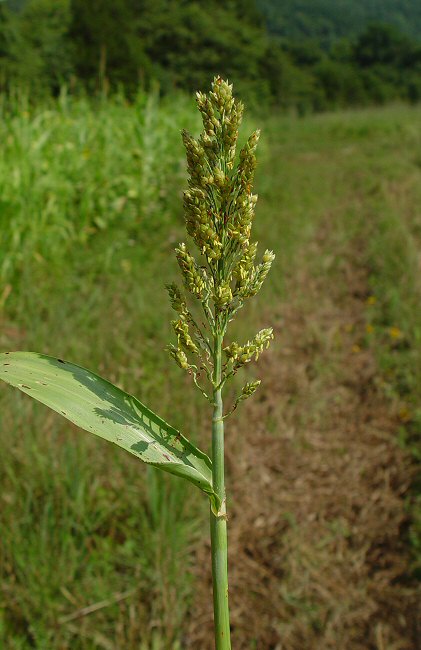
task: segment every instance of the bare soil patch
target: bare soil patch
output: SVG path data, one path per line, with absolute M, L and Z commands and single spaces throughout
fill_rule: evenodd
M 419 593 L 408 577 L 410 559 L 404 535 L 408 524 L 405 503 L 413 470 L 409 456 L 397 445 L 397 407 L 384 396 L 373 353 L 361 344 L 368 292 L 367 273 L 360 262 L 361 242 L 356 241 L 333 247 L 331 234 L 323 232 L 302 253 L 302 270 L 288 281 L 288 299 L 273 310 L 269 322 L 275 322 L 277 344 L 262 359 L 259 374 L 264 380 L 259 396 L 247 403 L 239 419 L 228 422 L 227 446 L 230 552 L 230 587 L 234 649 L 269 650 L 415 650 L 421 646 Z M 198 594 L 192 608 L 186 648 L 213 649 L 211 618 L 209 548 L 200 547 L 198 552 Z M 309 264 L 307 260 L 325 260 L 326 265 Z M 328 251 L 336 250 L 336 258 L 329 257 Z

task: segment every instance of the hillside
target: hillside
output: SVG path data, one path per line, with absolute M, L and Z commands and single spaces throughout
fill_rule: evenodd
M 274 34 L 281 37 L 297 39 L 306 38 L 313 38 L 326 44 L 330 43 L 338 38 L 346 36 L 352 36 L 362 31 L 366 25 L 374 22 L 390 24 L 406 35 L 419 40 L 421 31 L 421 3 L 417 0 L 281 0 L 256 0 L 259 7 L 265 15 L 269 30 Z
M 293 109 L 300 113 L 399 101 L 414 103 L 421 101 L 421 49 L 417 34 L 421 32 L 421 8 L 416 7 L 415 0 L 402 0 L 394 9 L 390 0 L 382 8 L 372 0 L 365 7 L 360 0 L 340 0 L 334 5 L 332 0 L 233 0 L 227 3 L 217 0 L 186 0 L 177 3 L 172 0 L 101 0 L 96 3 L 87 3 L 83 0 L 8 0 L 8 8 L 0 3 L 0 93 L 23 87 L 34 102 L 58 95 L 63 86 L 91 94 L 124 90 L 128 98 L 133 99 L 140 86 L 149 90 L 157 84 L 164 95 L 176 88 L 192 93 L 197 89 L 204 89 L 216 73 L 234 82 L 240 96 L 250 105 Z

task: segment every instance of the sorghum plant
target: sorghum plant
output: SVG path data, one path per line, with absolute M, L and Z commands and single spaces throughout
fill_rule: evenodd
M 184 204 L 187 232 L 198 249 L 200 259 L 195 259 L 183 242 L 175 251 L 182 276 L 184 288 L 199 306 L 202 318 L 200 322 L 188 307 L 186 297 L 182 290 L 174 284 L 167 286 L 172 306 L 177 313 L 177 319 L 172 322 L 178 345 L 169 347 L 171 355 L 181 368 L 186 370 L 212 406 L 212 485 L 215 493 L 217 508 L 210 511 L 216 648 L 230 648 L 227 561 L 227 516 L 224 473 L 224 420 L 231 412 L 224 414 L 222 392 L 226 383 L 243 366 L 255 358 L 268 346 L 273 335 L 271 328 L 260 330 L 252 340 L 242 344 L 235 342 L 225 346 L 225 337 L 228 325 L 247 300 L 258 293 L 269 271 L 274 258 L 273 251 L 266 250 L 260 263 L 255 265 L 257 243 L 249 242 L 257 197 L 251 192 L 256 162 L 255 152 L 260 132 L 254 131 L 241 151 L 236 165 L 236 147 L 243 110 L 243 104 L 233 98 L 231 85 L 217 77 L 208 96 L 197 92 L 197 104 L 203 120 L 203 131 L 197 140 L 185 131 L 183 137 L 187 155 L 189 186 L 184 193 Z M 230 412 L 256 391 L 261 381 L 256 380 L 245 383 Z
M 257 197 L 251 191 L 256 162 L 255 152 L 259 137 L 258 130 L 251 135 L 236 159 L 236 145 L 244 106 L 232 97 L 232 86 L 218 77 L 214 80 L 210 94 L 197 93 L 197 104 L 203 119 L 203 130 L 197 140 L 183 131 L 183 139 L 187 154 L 189 186 L 184 195 L 184 207 L 188 234 L 198 249 L 198 258 L 194 258 L 184 243 L 178 246 L 176 254 L 185 289 L 173 284 L 167 286 L 172 306 L 177 315 L 172 323 L 177 343 L 168 347 L 170 354 L 179 366 L 187 372 L 213 408 L 211 459 L 138 400 L 90 371 L 68 362 L 36 353 L 8 352 L 0 354 L 0 378 L 53 409 L 82 428 L 118 445 L 147 463 L 191 481 L 209 496 L 210 514 L 216 650 L 231 649 L 228 601 L 227 543 L 227 514 L 224 471 L 224 419 L 258 389 L 259 380 L 246 382 L 228 412 L 224 413 L 222 395 L 225 385 L 241 368 L 260 355 L 273 337 L 272 328 L 262 329 L 247 343 L 225 342 L 228 325 L 247 300 L 258 293 L 269 271 L 274 258 L 273 251 L 266 250 L 260 262 L 256 264 L 257 242 L 249 242 Z

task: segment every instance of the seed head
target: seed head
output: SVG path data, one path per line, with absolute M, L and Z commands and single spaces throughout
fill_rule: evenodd
M 273 251 L 265 251 L 261 262 L 256 265 L 257 243 L 250 241 L 257 200 L 252 188 L 256 166 L 256 150 L 260 134 L 258 130 L 252 133 L 240 151 L 238 163 L 235 167 L 237 141 L 244 108 L 242 103 L 233 97 L 232 85 L 219 77 L 215 77 L 209 93 L 196 93 L 196 99 L 203 123 L 203 130 L 197 139 L 185 131 L 181 132 L 187 159 L 188 186 L 184 193 L 183 202 L 187 232 L 203 257 L 195 259 L 183 243 L 177 247 L 176 254 L 186 290 L 200 302 L 201 318 L 205 317 L 206 323 L 200 321 L 195 310 L 189 310 L 184 293 L 175 285 L 168 286 L 171 305 L 179 316 L 172 323 L 177 339 L 177 347 L 170 347 L 170 353 L 180 366 L 189 369 L 196 384 L 200 375 L 198 368 L 205 371 L 214 388 L 218 385 L 213 375 L 212 360 L 212 342 L 224 336 L 229 322 L 243 305 L 245 299 L 255 295 L 261 287 L 269 271 L 274 258 Z M 244 345 L 235 342 L 224 348 L 227 360 L 224 369 L 224 381 L 244 365 L 257 358 L 273 337 L 272 329 L 264 329 Z M 256 381 L 246 383 L 239 397 L 240 401 L 253 394 L 260 382 Z M 200 363 L 196 366 L 190 366 L 186 356 L 191 354 L 198 355 Z

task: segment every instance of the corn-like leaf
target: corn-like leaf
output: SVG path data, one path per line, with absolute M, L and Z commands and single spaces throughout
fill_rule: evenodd
M 13 386 L 52 409 L 83 429 L 116 444 L 148 464 L 189 480 L 209 495 L 213 508 L 219 508 L 212 486 L 212 472 L 210 459 L 183 436 L 134 397 L 93 373 L 81 367 L 63 360 L 35 353 L 25 352 L 0 353 L 0 379 Z

